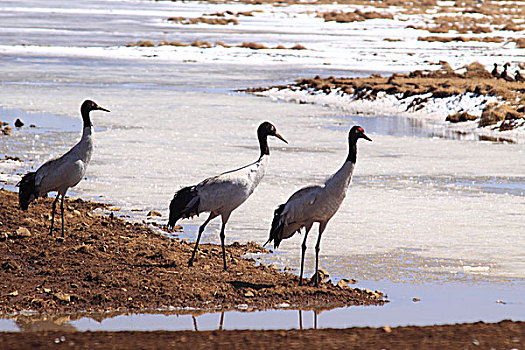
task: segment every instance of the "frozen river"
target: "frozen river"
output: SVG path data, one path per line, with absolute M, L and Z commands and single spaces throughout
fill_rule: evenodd
M 250 199 L 232 214 L 226 233 L 227 244 L 236 241 L 266 242 L 274 208 L 303 185 L 322 180 L 340 167 L 347 154 L 347 130 L 355 123 L 362 125 L 374 142 L 358 144 L 358 161 L 349 195 L 323 235 L 320 264 L 334 279 L 351 278 L 370 282 L 376 287 L 412 284 L 512 288 L 515 307 L 523 309 L 525 290 L 525 143 L 510 144 L 479 141 L 475 136 L 451 134 L 434 122 L 389 116 L 362 117 L 349 115 L 329 106 L 283 103 L 235 92 L 241 88 L 279 84 L 318 74 L 356 76 L 375 71 L 401 71 L 426 66 L 422 58 L 429 53 L 423 46 L 403 64 L 386 63 L 389 52 L 380 49 L 383 65 L 352 62 L 345 67 L 342 60 L 345 52 L 355 53 L 355 48 L 341 47 L 343 41 L 310 17 L 299 15 L 297 27 L 286 27 L 281 8 L 272 18 L 266 11 L 234 29 L 203 25 L 191 26 L 174 25 L 161 19 L 177 15 L 192 17 L 229 8 L 242 11 L 244 5 L 207 5 L 188 3 L 121 1 L 91 1 L 73 2 L 61 0 L 45 2 L 9 1 L 0 2 L 0 120 L 12 122 L 18 117 L 38 128 L 14 130 L 10 137 L 0 137 L 0 154 L 18 155 L 25 164 L 0 164 L 4 173 L 19 174 L 66 150 L 79 138 L 81 123 L 78 108 L 84 99 L 91 98 L 112 113 L 91 113 L 96 132 L 96 150 L 85 180 L 68 194 L 111 203 L 122 208 L 119 213 L 142 221 L 150 209 L 161 211 L 165 224 L 169 202 L 178 188 L 256 160 L 259 153 L 255 130 L 261 121 L 270 120 L 289 142 L 288 146 L 270 138 L 271 161 L 265 178 Z M 200 40 L 233 42 L 262 41 L 270 45 L 301 43 L 308 47 L 318 47 L 316 52 L 285 52 L 283 57 L 254 52 L 248 49 L 152 48 L 124 48 L 125 43 L 145 39 L 156 41 L 167 39 L 185 42 Z M 278 252 L 259 259 L 283 267 L 299 268 L 300 236 L 283 242 Z M 202 240 L 218 242 L 219 220 L 211 222 Z M 313 249 L 317 233 L 316 226 L 310 237 L 306 274 L 313 273 Z M 203 217 L 183 222 L 185 237 L 192 238 Z M 364 56 L 379 50 L 373 43 L 359 48 Z M 349 29 L 345 40 L 356 40 L 360 29 Z M 2 179 L 12 186 L 18 178 L 3 175 Z M 472 51 L 487 61 L 490 51 Z M 389 53 L 402 57 L 402 51 L 393 48 Z M 455 52 L 449 61 L 467 53 Z M 334 65 L 322 64 L 333 56 Z

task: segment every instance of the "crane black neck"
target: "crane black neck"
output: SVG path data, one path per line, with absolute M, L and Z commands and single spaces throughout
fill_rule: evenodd
M 93 125 L 90 118 L 90 110 L 86 108 L 81 108 L 81 113 L 83 121 L 83 126 L 84 128 L 88 127 L 92 127 Z
M 259 130 L 258 134 L 258 138 L 260 146 L 260 150 L 261 152 L 260 157 L 264 156 L 265 155 L 269 155 L 270 153 L 268 144 L 267 140 L 267 136 L 269 136 L 264 132 L 260 132 Z
M 349 162 L 356 163 L 357 149 L 357 138 L 350 136 L 349 139 L 349 148 L 348 155 L 346 159 L 346 162 Z

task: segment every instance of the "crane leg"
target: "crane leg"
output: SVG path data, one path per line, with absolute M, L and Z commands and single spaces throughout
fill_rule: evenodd
M 61 211 L 62 227 L 62 238 L 65 238 L 65 232 L 64 225 L 65 227 L 64 220 L 64 202 L 65 194 L 63 194 L 61 198 Z
M 225 228 L 225 223 L 223 222 L 221 229 L 220 235 L 222 251 L 223 257 L 224 271 L 227 271 L 226 257 L 225 254 L 225 232 L 224 234 Z
M 306 243 L 308 234 L 311 227 L 311 225 L 305 227 L 305 234 L 301 248 L 302 248 L 301 261 L 300 278 L 299 285 L 302 286 L 303 284 L 303 276 L 304 266 L 305 252 L 307 248 Z
M 57 195 L 54 201 L 53 200 L 52 209 L 52 215 L 51 224 L 50 233 L 48 234 L 52 235 L 53 234 L 53 230 L 55 218 L 56 205 L 59 197 L 59 193 L 57 193 Z
M 188 266 L 193 266 L 193 264 L 196 252 L 197 251 L 200 239 L 203 232 L 208 223 L 214 218 L 217 216 L 212 213 L 211 212 L 208 218 L 207 218 L 203 224 L 199 227 L 199 231 L 196 243 L 190 259 L 188 262 Z
M 320 243 L 322 235 L 326 227 L 327 223 L 320 223 L 319 228 L 319 233 L 316 245 L 315 247 L 316 257 L 315 278 L 315 286 L 318 287 L 319 283 L 319 259 Z

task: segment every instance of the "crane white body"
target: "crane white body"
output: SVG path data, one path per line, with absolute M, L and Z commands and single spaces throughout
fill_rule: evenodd
M 349 132 L 349 150 L 348 155 L 342 167 L 321 185 L 312 185 L 304 187 L 294 193 L 285 203 L 278 206 L 274 213 L 269 239 L 265 244 L 273 241 L 276 249 L 282 240 L 291 237 L 302 228 L 305 227 L 305 236 L 302 245 L 301 267 L 300 274 L 300 285 L 302 285 L 307 236 L 314 223 L 319 222 L 319 233 L 316 246 L 316 265 L 315 284 L 318 285 L 318 261 L 321 237 L 329 221 L 339 209 L 345 197 L 351 181 L 356 162 L 357 146 L 357 140 L 361 137 L 371 141 L 364 133 L 362 127 L 354 126 Z
M 41 165 L 36 171 L 27 173 L 18 184 L 19 188 L 19 205 L 22 210 L 27 210 L 31 202 L 39 197 L 45 196 L 50 192 L 57 191 L 57 196 L 53 202 L 50 234 L 52 234 L 54 224 L 56 205 L 59 198 L 61 195 L 62 237 L 64 237 L 64 199 L 68 189 L 77 185 L 84 177 L 93 152 L 93 129 L 89 114 L 93 110 L 109 111 L 99 106 L 91 100 L 85 100 L 81 107 L 81 113 L 83 121 L 83 132 L 80 141 L 67 152 L 61 156 L 50 160 Z
M 84 127 L 81 140 L 72 148 L 67 152 L 61 156 L 50 160 L 45 163 L 36 171 L 35 182 L 38 197 L 44 196 L 49 192 L 56 191 L 63 196 L 69 188 L 75 186 L 81 181 L 85 174 L 93 152 L 93 130 L 92 126 Z
M 218 215 L 229 217 L 232 211 L 234 210 L 247 200 L 264 177 L 269 159 L 269 155 L 263 155 L 257 161 L 239 169 L 229 171 L 214 177 L 209 178 L 196 185 L 195 188 L 199 195 L 200 203 L 199 211 L 214 213 Z
M 351 182 L 355 163 L 347 161 L 343 165 L 338 171 L 331 176 L 321 185 L 312 185 L 304 187 L 293 194 L 286 203 L 283 211 L 281 217 L 283 221 L 284 229 L 282 239 L 290 238 L 299 230 L 303 227 L 311 228 L 312 224 L 317 222 L 326 224 L 337 212 L 346 196 L 347 190 Z
M 232 212 L 249 198 L 264 176 L 269 158 L 269 149 L 267 141 L 267 136 L 275 136 L 286 142 L 271 123 L 265 122 L 259 126 L 257 131 L 261 152 L 258 160 L 243 167 L 208 178 L 194 186 L 185 187 L 176 192 L 170 204 L 168 227 L 173 227 L 179 219 L 187 218 L 205 212 L 210 212 L 209 216 L 200 227 L 194 250 L 188 264 L 192 266 L 202 233 L 209 221 L 220 215 L 222 220 L 220 236 L 223 255 L 224 271 L 227 268 L 224 242 L 225 238 L 224 229 Z

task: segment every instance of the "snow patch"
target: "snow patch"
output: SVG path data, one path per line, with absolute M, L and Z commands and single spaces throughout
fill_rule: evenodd
M 442 123 L 444 127 L 459 132 L 476 134 L 496 138 L 502 138 L 514 142 L 525 142 L 525 119 L 515 130 L 499 131 L 500 123 L 485 127 L 478 127 L 478 121 L 458 123 L 450 123 L 445 120 L 448 115 L 463 112 L 479 117 L 489 103 L 504 103 L 498 97 L 481 95 L 467 92 L 462 94 L 443 98 L 434 98 L 430 93 L 403 98 L 399 95 L 389 95 L 385 93 L 379 93 L 377 98 L 372 100 L 358 99 L 352 94 L 347 94 L 338 89 L 334 89 L 329 94 L 316 90 L 300 90 L 292 88 L 272 88 L 265 91 L 254 93 L 259 96 L 265 96 L 275 100 L 299 103 L 309 103 L 322 105 L 342 110 L 346 113 L 368 116 L 394 115 L 415 118 L 428 119 Z M 419 100 L 426 100 L 421 103 L 414 103 Z

